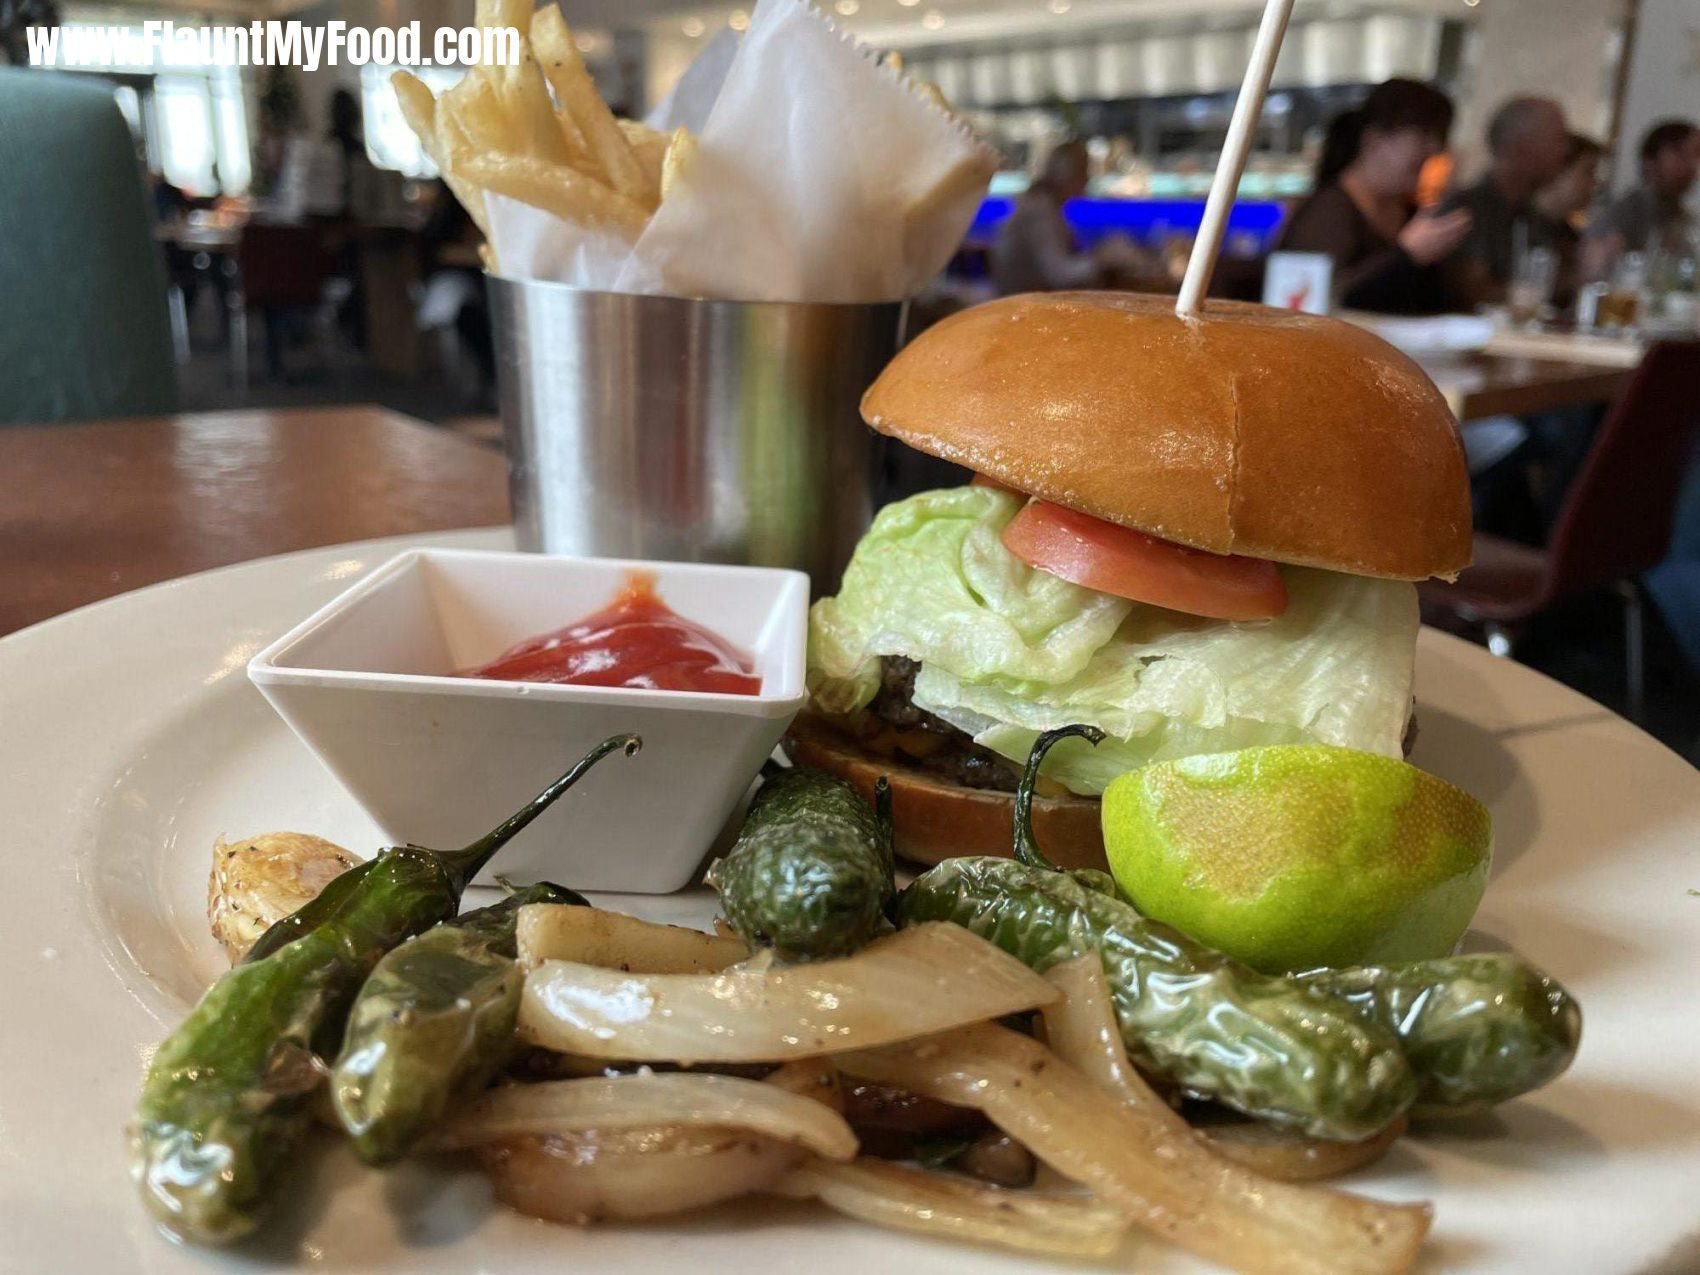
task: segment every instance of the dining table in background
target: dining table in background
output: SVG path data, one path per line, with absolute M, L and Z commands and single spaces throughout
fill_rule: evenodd
M 1462 424 L 1503 416 L 1528 416 L 1568 409 L 1600 406 L 1613 399 L 1641 362 L 1646 350 L 1646 337 L 1553 327 L 1511 328 L 1488 317 L 1462 314 L 1415 317 L 1393 316 L 1339 309 L 1334 316 L 1378 334 L 1415 359 L 1439 388 L 1456 418 Z
M 0 427 L 0 635 L 113 595 L 183 575 L 278 553 L 387 536 L 500 524 L 509 520 L 505 464 L 500 455 L 452 433 L 372 406 L 322 409 L 227 411 L 102 422 Z
M 193 216 L 165 220 L 155 224 L 154 235 L 156 241 L 170 245 L 185 252 L 233 255 L 240 243 L 245 217 L 220 217 Z
M 1480 352 L 1425 366 L 1461 424 L 1496 416 L 1525 416 L 1566 408 L 1609 402 L 1634 369 L 1586 362 Z

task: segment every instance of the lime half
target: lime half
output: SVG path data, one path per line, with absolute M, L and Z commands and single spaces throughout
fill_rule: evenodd
M 1142 912 L 1264 972 L 1422 959 L 1446 955 L 1460 938 L 1481 900 L 1491 860 L 1491 816 L 1482 804 L 1465 792 L 1400 760 L 1327 745 L 1263 747 L 1154 764 L 1117 778 L 1103 796 L 1103 832 L 1116 883 Z

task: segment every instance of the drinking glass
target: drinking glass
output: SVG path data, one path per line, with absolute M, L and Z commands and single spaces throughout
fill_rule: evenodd
M 1526 248 L 1517 258 L 1507 297 L 1511 323 L 1520 326 L 1535 323 L 1552 300 L 1556 285 L 1558 261 L 1556 253 L 1552 249 L 1538 246 Z
M 1627 329 L 1635 326 L 1639 317 L 1642 295 L 1647 282 L 1647 263 L 1645 255 L 1639 252 L 1625 253 L 1617 266 L 1605 294 L 1600 299 L 1598 313 L 1598 326 L 1610 329 Z

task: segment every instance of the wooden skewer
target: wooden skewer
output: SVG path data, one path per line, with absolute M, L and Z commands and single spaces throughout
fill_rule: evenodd
M 1176 311 L 1183 319 L 1197 316 L 1211 279 L 1250 150 L 1255 129 L 1296 0 L 1268 0 L 1246 74 L 1235 107 L 1178 298 Z

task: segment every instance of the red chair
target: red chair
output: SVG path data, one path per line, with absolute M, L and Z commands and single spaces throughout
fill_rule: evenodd
M 311 314 L 323 304 L 325 287 L 332 270 L 325 229 L 316 224 L 284 224 L 250 221 L 243 229 L 237 253 L 237 286 L 227 299 L 231 315 L 231 376 L 238 389 L 245 392 L 249 386 L 247 312 L 257 309 L 263 318 L 268 375 L 275 380 L 283 380 L 282 326 L 287 314 Z
M 1497 656 L 1512 656 L 1516 628 L 1560 600 L 1586 589 L 1610 584 L 1625 602 L 1628 697 L 1631 717 L 1641 717 L 1645 693 L 1643 606 L 1637 577 L 1666 557 L 1671 537 L 1674 508 L 1690 457 L 1690 441 L 1700 414 L 1700 341 L 1655 343 L 1612 406 L 1560 510 L 1547 548 L 1537 549 L 1481 533 L 1474 540 L 1474 564 L 1454 583 L 1430 582 L 1420 587 L 1425 613 L 1442 612 L 1484 629 L 1489 647 Z

